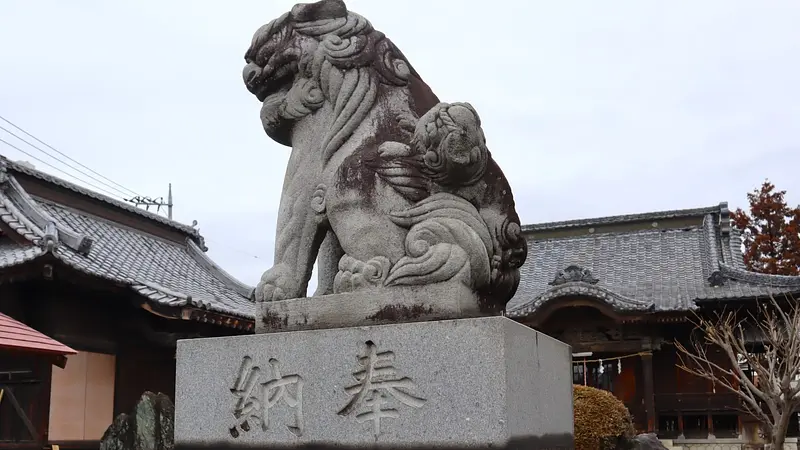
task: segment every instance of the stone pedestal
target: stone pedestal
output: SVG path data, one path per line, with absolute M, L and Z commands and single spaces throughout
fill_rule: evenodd
M 477 318 L 252 335 L 178 341 L 177 357 L 175 440 L 177 446 L 199 448 L 247 447 L 278 448 L 319 444 L 339 448 L 483 448 L 572 449 L 573 420 L 570 348 L 566 345 L 504 317 Z

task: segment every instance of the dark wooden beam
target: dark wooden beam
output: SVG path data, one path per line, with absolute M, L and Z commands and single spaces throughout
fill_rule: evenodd
M 624 341 L 613 341 L 591 342 L 566 342 L 571 346 L 574 353 L 588 352 L 599 353 L 636 353 L 644 350 L 640 341 L 626 340 Z
M 52 366 L 46 361 L 42 362 L 41 375 L 41 389 L 39 393 L 40 416 L 38 418 L 37 422 L 41 431 L 40 437 L 42 442 L 47 442 L 49 431 L 49 421 L 50 403 L 52 384 Z M 62 358 L 66 360 L 66 356 Z
M 11 386 L 7 384 L 0 384 L 0 391 L 4 392 L 4 397 L 9 401 L 19 417 L 22 421 L 33 440 L 38 440 L 40 437 L 30 419 L 27 415 L 26 412 L 17 399 Z
M 651 353 L 641 355 L 642 361 L 644 392 L 644 400 L 647 417 L 647 432 L 656 432 L 657 430 L 655 405 L 654 396 L 654 383 L 652 357 Z
M 52 364 L 62 369 L 65 369 L 67 362 L 67 357 L 64 355 L 59 355 L 52 357 Z
M 42 450 L 43 448 L 42 443 L 35 442 L 31 441 L 32 442 L 0 442 L 0 450 Z
M 208 323 L 247 332 L 252 332 L 254 329 L 254 321 L 252 320 L 241 318 L 194 308 L 185 308 L 184 310 L 183 317 L 192 320 L 204 323 Z
M 566 297 L 553 299 L 547 302 L 528 317 L 520 319 L 531 326 L 537 328 L 545 324 L 548 318 L 557 311 L 569 308 L 588 307 L 596 310 L 616 323 L 621 323 L 623 320 L 623 316 L 602 300 L 589 297 Z M 629 320 L 634 317 L 628 317 Z

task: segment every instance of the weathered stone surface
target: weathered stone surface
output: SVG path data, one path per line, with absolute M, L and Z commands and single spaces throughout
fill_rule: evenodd
M 120 414 L 103 435 L 100 446 L 100 450 L 172 450 L 174 446 L 174 406 L 169 397 L 161 393 L 145 392 L 142 396 L 131 414 Z
M 648 433 L 644 434 L 640 434 L 634 437 L 633 442 L 632 450 L 667 450 L 667 448 L 658 438 L 656 434 L 652 433 Z
M 483 315 L 471 299 L 469 288 L 462 285 L 451 286 L 443 283 L 424 286 L 405 286 L 388 289 L 377 288 L 350 293 L 334 294 L 318 297 L 305 298 L 259 303 L 260 311 L 256 325 L 256 333 L 290 331 L 384 324 L 399 322 L 416 322 L 460 318 L 478 317 Z
M 568 346 L 504 317 L 481 318 L 319 330 L 178 341 L 177 353 L 176 414 L 176 444 L 193 448 L 230 445 L 266 447 L 286 445 L 321 444 L 348 446 L 379 444 L 397 448 L 462 448 L 491 445 L 500 449 L 515 439 L 546 443 L 549 448 L 572 448 L 572 386 L 570 377 L 571 357 Z
M 468 287 L 468 300 L 485 314 L 499 314 L 518 287 L 519 269 L 528 255 L 510 186 L 488 150 L 477 111 L 467 103 L 441 103 L 396 46 L 364 18 L 348 10 L 342 0 L 327 0 L 301 5 L 257 30 L 245 57 L 244 84 L 262 102 L 261 117 L 265 132 L 275 141 L 292 147 L 278 214 L 274 266 L 264 273 L 255 293 L 257 303 L 305 297 L 315 258 L 319 266 L 319 295 L 402 286 L 425 286 L 438 283 Z

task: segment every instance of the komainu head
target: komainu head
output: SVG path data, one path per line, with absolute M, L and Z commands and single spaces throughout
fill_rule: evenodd
M 323 0 L 318 2 L 297 4 L 287 13 L 258 29 L 246 54 L 243 76 L 247 89 L 263 103 L 261 114 L 262 123 L 268 135 L 279 143 L 291 146 L 291 130 L 296 122 L 322 107 L 326 100 L 335 104 L 361 91 L 373 94 L 351 99 L 361 103 L 360 108 L 356 104 L 340 103 L 340 114 L 354 113 L 352 119 L 359 119 L 357 112 L 347 110 L 356 108 L 366 111 L 373 105 L 378 89 L 384 85 L 405 86 L 416 73 L 399 50 L 363 17 L 348 10 L 342 0 Z M 363 89 L 363 84 L 372 84 L 374 89 Z

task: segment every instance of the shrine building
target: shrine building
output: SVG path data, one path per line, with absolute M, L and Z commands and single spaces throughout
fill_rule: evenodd
M 507 308 L 507 316 L 570 344 L 573 352 L 573 382 L 611 391 L 627 405 L 639 431 L 657 431 L 660 437 L 674 439 L 740 439 L 752 431 L 752 423 L 736 411 L 740 406 L 737 396 L 710 382 L 679 369 L 675 341 L 687 342 L 697 313 L 706 314 L 724 307 L 753 307 L 755 300 L 800 294 L 800 277 L 759 274 L 747 270 L 744 263 L 740 233 L 732 227 L 727 203 L 711 207 L 529 225 L 522 227 L 529 244 L 529 256 L 522 269 L 519 289 Z M 789 436 L 797 436 L 797 420 L 794 416 Z M 730 365 L 720 353 L 720 362 Z
M 0 156 L 0 449 L 46 448 L 56 445 L 62 450 L 98 448 L 100 438 L 117 414 L 130 412 L 144 391 L 162 392 L 174 399 L 175 379 L 175 348 L 177 339 L 252 333 L 254 308 L 251 298 L 252 288 L 235 280 L 207 257 L 204 240 L 197 230 L 81 187 Z

